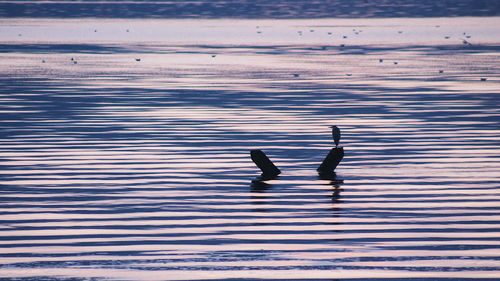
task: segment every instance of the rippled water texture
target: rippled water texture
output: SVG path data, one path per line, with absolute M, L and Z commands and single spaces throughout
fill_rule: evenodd
M 460 0 L 446 1 L 424 0 L 317 0 L 283 0 L 277 1 L 259 0 L 118 0 L 3 0 L 0 3 L 0 17 L 34 17 L 38 18 L 51 17 L 64 18 L 87 17 L 110 18 L 233 18 L 355 18 L 377 17 L 381 18 L 404 17 L 446 17 L 469 16 L 500 16 L 500 2 L 496 0 Z
M 3 20 L 0 26 L 0 155 L 1 159 L 0 250 L 0 277 L 33 279 L 182 280 L 239 278 L 284 279 L 398 279 L 413 278 L 490 279 L 500 278 L 500 42 L 498 18 L 457 18 L 453 19 L 236 21 L 218 20 L 193 21 L 45 20 Z M 315 170 L 333 145 L 329 125 L 340 127 L 345 156 L 336 171 L 336 179 L 320 179 Z M 252 182 L 260 173 L 250 159 L 250 149 L 262 149 L 283 172 L 277 179 Z

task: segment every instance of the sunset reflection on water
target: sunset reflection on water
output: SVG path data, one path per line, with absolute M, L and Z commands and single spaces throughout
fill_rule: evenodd
M 324 26 L 308 20 L 264 21 L 238 21 L 239 33 L 225 21 L 131 21 L 127 35 L 122 20 L 45 21 L 41 19 L 2 25 L 0 51 L 0 84 L 1 180 L 0 275 L 5 277 L 106 279 L 115 280 L 196 280 L 235 278 L 287 279 L 454 278 L 496 278 L 500 272 L 500 225 L 499 208 L 500 128 L 498 31 L 490 31 L 499 18 L 473 19 L 426 20 L 389 20 L 326 20 Z M 345 156 L 336 171 L 337 178 L 320 178 L 315 170 L 333 145 L 329 125 L 340 127 Z M 284 173 L 275 179 L 252 182 L 260 173 L 249 157 L 250 149 L 262 149 Z M 472 46 L 464 46 L 460 40 L 448 41 L 442 35 L 458 27 L 472 35 Z M 56 34 L 48 41 L 36 30 Z M 363 25 L 362 36 L 351 33 Z M 297 30 L 303 30 L 304 36 L 297 40 Z M 340 35 L 350 31 L 346 40 Z M 429 34 L 429 42 L 420 35 Z

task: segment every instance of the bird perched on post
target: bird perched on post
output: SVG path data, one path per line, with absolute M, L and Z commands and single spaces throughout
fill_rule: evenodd
M 339 128 L 336 126 L 330 126 L 331 129 L 332 127 L 332 135 L 334 142 L 336 146 L 337 148 L 340 140 L 341 134 Z

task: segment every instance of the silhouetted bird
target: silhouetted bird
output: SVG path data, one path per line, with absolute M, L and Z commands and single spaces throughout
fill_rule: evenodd
M 341 134 L 339 128 L 336 126 L 330 126 L 331 129 L 332 127 L 332 135 L 334 142 L 336 146 L 337 148 L 340 140 Z

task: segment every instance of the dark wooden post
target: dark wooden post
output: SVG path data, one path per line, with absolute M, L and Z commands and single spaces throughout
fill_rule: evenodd
M 344 155 L 344 151 L 342 147 L 334 147 L 336 148 L 332 148 L 324 160 L 321 164 L 317 169 L 318 172 L 323 174 L 324 173 L 333 173 L 335 169 L 340 162 L 343 158 Z
M 261 169 L 262 173 L 263 176 L 270 177 L 275 176 L 281 173 L 281 172 L 264 153 L 260 150 L 251 150 L 250 152 L 252 161 Z

